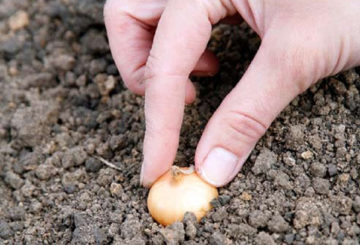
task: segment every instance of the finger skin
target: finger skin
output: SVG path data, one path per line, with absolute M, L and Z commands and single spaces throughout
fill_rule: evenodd
M 141 183 L 145 186 L 149 186 L 160 176 L 169 169 L 173 162 L 176 154 L 183 115 L 185 96 L 185 85 L 192 70 L 193 70 L 205 49 L 211 33 L 211 24 L 205 11 L 202 6 L 190 1 L 170 0 L 163 13 L 159 22 L 151 52 L 147 63 L 146 80 L 145 107 L 146 129 L 144 144 L 144 157 L 141 176 Z
M 104 9 L 104 18 L 108 36 L 110 48 L 116 65 L 126 86 L 133 92 L 140 95 L 145 95 L 145 86 L 144 82 L 145 66 L 152 46 L 154 35 L 154 31 L 167 1 L 162 0 L 143 2 L 144 1 L 135 0 L 128 2 L 116 0 L 108 0 Z M 205 51 L 194 68 L 194 75 L 208 76 L 216 74 L 218 70 L 218 63 L 216 57 L 209 51 Z M 191 83 L 187 84 L 186 103 L 191 103 L 195 98 L 196 92 L 194 87 Z
M 291 100 L 321 78 L 360 64 L 360 46 L 359 17 L 356 13 L 360 10 L 360 5 L 352 2 L 353 6 L 349 7 L 350 3 L 344 4 L 339 1 L 320 2 L 316 1 L 278 1 L 271 5 L 270 10 L 260 7 L 262 1 L 238 1 L 238 8 L 240 13 L 244 13 L 244 19 L 254 27 L 262 38 L 262 43 L 254 59 L 246 72 L 234 89 L 228 94 L 210 120 L 204 131 L 197 148 L 195 158 L 196 170 L 204 180 L 216 186 L 222 186 L 228 183 L 236 176 L 257 142 L 262 136 L 275 118 Z M 348 16 L 345 18 L 334 18 L 334 16 Z M 254 10 L 266 12 L 249 12 Z M 269 22 L 262 23 L 265 19 Z

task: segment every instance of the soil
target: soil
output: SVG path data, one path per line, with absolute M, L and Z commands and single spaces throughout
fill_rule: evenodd
M 125 89 L 111 56 L 103 23 L 102 13 L 103 1 L 91 0 L 57 0 L 47 1 L 1 0 L 0 8 L 0 244 L 218 244 L 359 244 L 360 230 L 359 150 L 360 142 L 360 69 L 354 69 L 325 79 L 294 100 L 281 114 L 255 148 L 241 172 L 229 185 L 219 189 L 220 197 L 212 202 L 214 208 L 198 225 L 191 214 L 187 214 L 184 220 L 166 228 L 159 225 L 149 216 L 146 206 L 147 190 L 139 186 L 142 141 L 144 132 L 143 98 L 135 95 Z M 214 27 L 210 48 L 215 51 L 221 62 L 221 72 L 213 78 L 195 79 L 199 94 L 195 103 L 186 109 L 177 164 L 192 164 L 196 145 L 207 121 L 223 98 L 240 78 L 257 50 L 260 41 L 246 25 L 235 26 L 221 25 Z M 119 170 L 104 165 L 97 157 L 101 157 L 115 164 Z

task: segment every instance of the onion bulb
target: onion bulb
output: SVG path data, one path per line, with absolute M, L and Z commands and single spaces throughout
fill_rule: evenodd
M 152 186 L 149 193 L 147 201 L 148 208 L 151 215 L 156 221 L 163 225 L 169 225 L 177 221 L 182 221 L 185 213 L 190 212 L 194 213 L 198 221 L 211 209 L 211 201 L 218 196 L 218 190 L 204 181 L 194 172 L 193 166 L 189 168 L 181 168 L 174 166 L 156 181 Z

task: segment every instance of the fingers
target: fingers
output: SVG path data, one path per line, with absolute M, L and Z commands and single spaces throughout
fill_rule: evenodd
M 141 1 L 135 0 L 131 2 L 124 3 L 117 0 L 108 0 L 104 9 L 105 22 L 112 54 L 115 62 L 118 68 L 125 85 L 132 91 L 137 94 L 141 95 L 145 94 L 144 76 L 145 70 L 145 65 L 148 59 L 153 40 L 155 28 L 167 1 L 152 1 L 145 4 Z M 205 51 L 194 68 L 194 75 L 205 76 L 214 75 L 218 69 L 218 63 L 216 57 L 209 51 Z M 195 89 L 193 85 L 187 84 L 186 103 L 191 103 L 195 97 Z M 157 2 L 153 5 L 151 2 Z
M 146 3 L 148 4 L 142 4 L 137 0 L 131 1 L 127 3 L 117 0 L 108 0 L 104 8 L 104 18 L 111 50 L 113 58 L 126 85 L 129 89 L 138 94 L 144 94 L 144 85 L 142 82 L 144 74 L 144 67 L 151 48 L 153 37 L 154 27 L 157 23 L 157 20 L 163 11 L 166 1 L 158 1 L 158 4 Z M 134 9 L 139 9 L 135 16 Z M 150 16 L 145 13 L 151 13 Z
M 199 1 L 192 1 L 170 0 L 162 15 L 155 35 L 152 49 L 147 63 L 146 80 L 145 108 L 146 128 L 144 143 L 144 157 L 141 175 L 141 183 L 145 186 L 149 186 L 161 175 L 170 168 L 174 160 L 178 145 L 179 137 L 183 116 L 186 87 L 186 83 L 190 74 L 194 69 L 203 52 L 204 52 L 211 33 L 211 24 L 205 10 Z
M 273 50 L 273 42 L 268 42 L 264 40 L 257 54 L 246 72 L 238 84 L 224 100 L 210 120 L 202 136 L 197 148 L 195 158 L 196 169 L 202 178 L 215 186 L 223 186 L 232 180 L 240 170 L 256 143 L 265 132 L 271 123 L 284 107 L 296 96 L 310 85 L 312 81 L 311 77 L 301 75 L 303 70 L 301 66 L 288 64 L 284 57 L 276 54 L 278 50 Z
M 201 55 L 201 56 L 196 65 L 194 69 L 191 74 L 195 76 L 214 76 L 218 71 L 219 67 L 219 63 L 217 58 L 211 51 L 207 50 Z

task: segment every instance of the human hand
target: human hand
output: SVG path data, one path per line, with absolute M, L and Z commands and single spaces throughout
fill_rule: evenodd
M 189 78 L 190 73 L 213 74 L 217 71 L 217 62 L 214 56 L 205 49 L 210 36 L 212 25 L 229 16 L 233 16 L 238 13 L 261 37 L 262 43 L 255 57 L 244 75 L 236 86 L 226 97 L 212 117 L 204 131 L 196 150 L 195 159 L 196 170 L 204 180 L 216 186 L 225 185 L 235 177 L 257 142 L 284 107 L 294 98 L 320 79 L 360 64 L 360 3 L 356 0 L 343 1 L 337 0 L 314 1 L 310 0 L 282 0 L 216 0 L 212 1 L 200 0 L 193 1 L 181 0 L 131 0 L 108 0 L 104 10 L 106 24 L 112 53 L 124 81 L 131 90 L 139 94 L 145 93 L 146 132 L 144 142 L 144 160 L 142 168 L 141 179 L 143 185 L 149 186 L 173 164 L 177 149 L 185 102 L 190 103 L 195 98 L 195 90 Z

